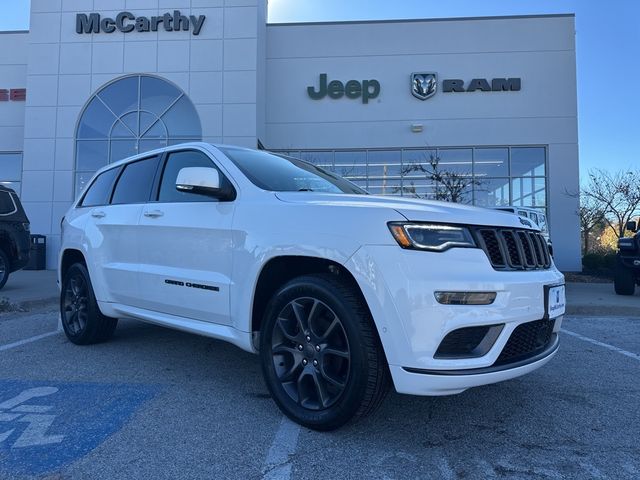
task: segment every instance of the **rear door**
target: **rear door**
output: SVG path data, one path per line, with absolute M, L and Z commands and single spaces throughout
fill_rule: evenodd
M 90 190 L 83 200 L 82 205 L 91 207 L 85 230 L 89 251 L 90 271 L 92 278 L 97 277 L 104 287 L 103 293 L 97 294 L 106 297 L 97 299 L 128 305 L 134 305 L 139 294 L 138 281 L 138 223 L 144 204 L 149 201 L 159 162 L 158 155 L 129 163 L 110 174 L 110 178 L 105 178 L 103 182 L 116 181 L 108 204 L 101 202 L 90 206 Z M 95 183 L 102 179 L 98 177 Z
M 167 153 L 160 174 L 155 202 L 151 202 L 144 206 L 140 222 L 138 237 L 140 248 L 140 295 L 139 306 L 142 308 L 214 323 L 229 324 L 229 298 L 232 250 L 231 226 L 235 206 L 234 202 L 220 202 L 212 197 L 176 190 L 176 178 L 180 169 L 187 167 L 206 167 L 217 168 L 222 182 L 230 182 L 208 155 L 201 151 L 191 149 Z

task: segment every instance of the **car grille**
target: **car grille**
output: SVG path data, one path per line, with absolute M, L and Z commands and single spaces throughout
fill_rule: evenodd
M 532 357 L 541 352 L 549 345 L 553 338 L 553 332 L 554 320 L 543 319 L 522 324 L 515 328 L 497 360 L 493 365 L 502 365 L 520 361 Z
M 551 258 L 547 244 L 542 234 L 530 230 L 518 229 L 480 227 L 475 229 L 476 235 L 479 245 L 487 255 L 494 269 L 499 270 L 539 270 L 551 268 Z

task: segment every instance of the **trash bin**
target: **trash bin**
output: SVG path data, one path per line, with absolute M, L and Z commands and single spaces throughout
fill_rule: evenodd
M 42 270 L 46 269 L 46 236 L 42 235 L 31 235 L 30 240 L 30 256 L 28 264 L 24 268 L 24 270 Z

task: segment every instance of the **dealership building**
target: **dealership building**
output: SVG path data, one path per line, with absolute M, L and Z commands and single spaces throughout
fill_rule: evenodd
M 0 33 L 0 181 L 19 192 L 35 233 L 47 235 L 48 268 L 54 268 L 60 243 L 60 219 L 95 171 L 109 163 L 143 151 L 193 140 L 263 148 L 306 159 L 345 176 L 374 194 L 438 197 L 444 184 L 434 180 L 434 171 L 459 183 L 458 201 L 489 207 L 511 205 L 536 208 L 547 214 L 558 267 L 567 271 L 581 270 L 578 200 L 568 193 L 577 191 L 579 183 L 574 15 L 561 15 L 279 24 L 266 23 L 266 0 L 31 0 L 30 31 Z

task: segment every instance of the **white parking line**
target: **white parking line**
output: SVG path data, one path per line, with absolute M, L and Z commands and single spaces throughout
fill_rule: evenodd
M 0 346 L 0 352 L 8 350 L 33 342 L 37 341 L 41 339 L 49 337 L 60 333 L 60 330 L 55 330 L 57 331 L 50 332 L 35 336 L 22 340 L 12 343 Z
M 634 359 L 640 361 L 640 355 L 625 350 L 599 341 L 579 334 L 568 330 L 562 329 L 562 332 L 580 339 L 587 342 L 603 347 L 610 350 L 621 354 Z
M 291 472 L 292 466 L 290 462 L 290 456 L 294 454 L 297 446 L 300 430 L 300 426 L 290 421 L 288 418 L 284 417 L 281 422 L 277 432 L 267 455 L 263 469 L 263 479 L 276 480 L 288 480 L 291 476 Z

